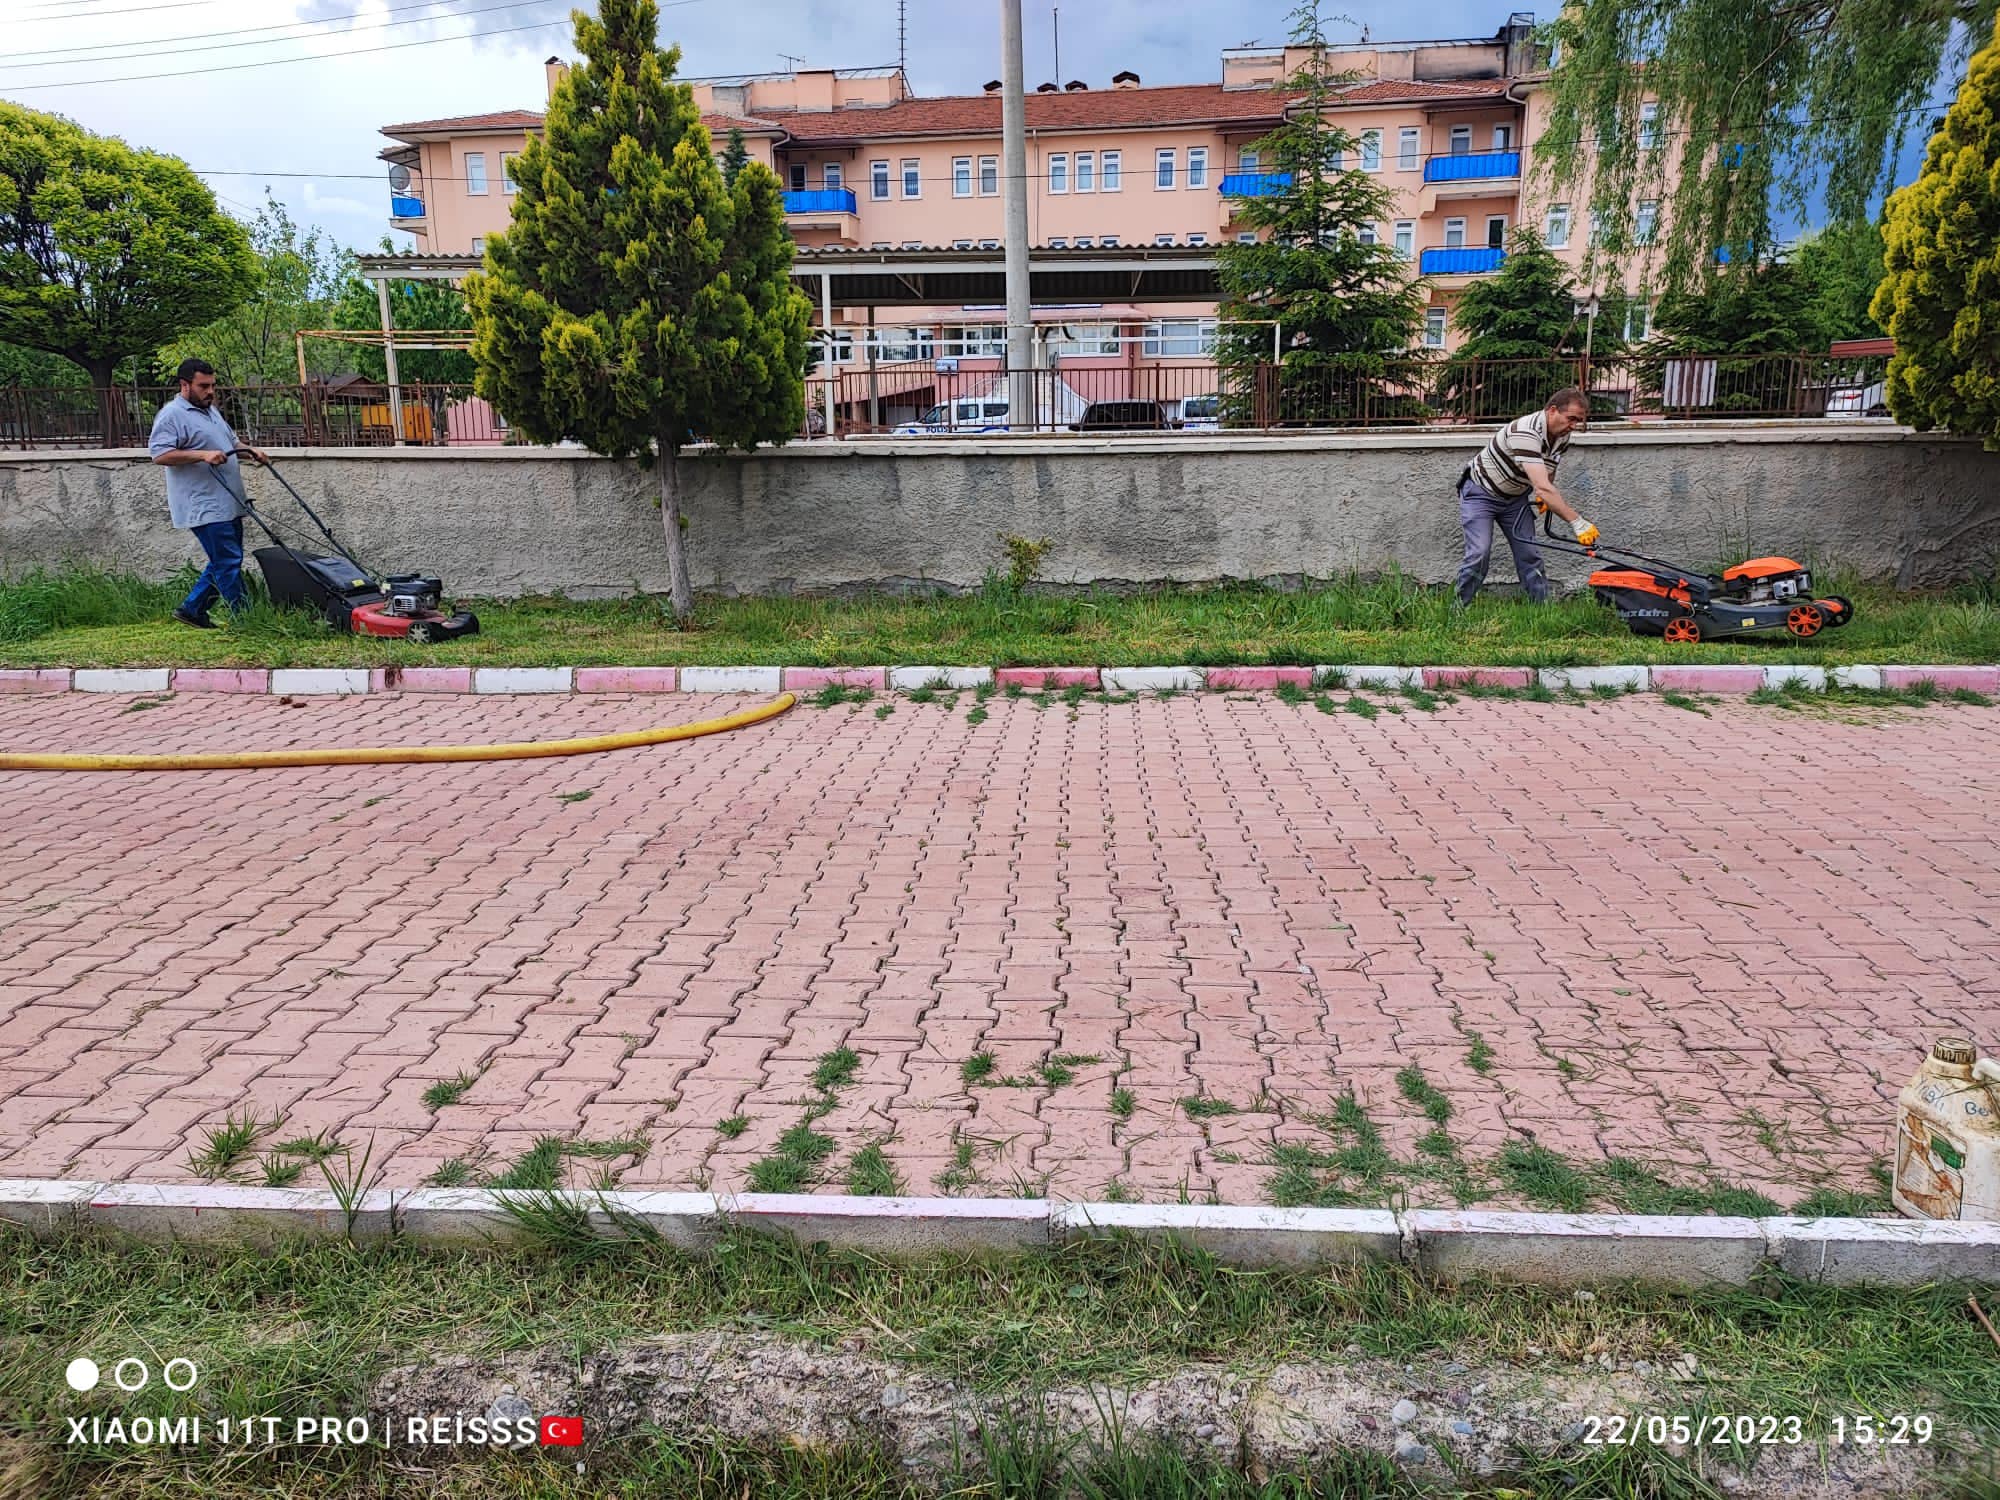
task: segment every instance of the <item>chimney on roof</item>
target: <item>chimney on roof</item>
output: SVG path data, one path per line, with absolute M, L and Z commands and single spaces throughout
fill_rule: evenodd
M 1060 92 L 1060 90 L 1054 82 L 1045 82 L 1037 86 L 1036 93 L 1041 94 Z
M 1088 91 L 1089 85 L 1084 80 L 1071 80 L 1063 87 L 1066 92 Z
M 1113 76 L 1112 82 L 1115 89 L 1125 89 L 1138 88 L 1141 82 L 1140 75 L 1130 70 L 1126 70 L 1118 73 Z
M 998 94 L 1003 89 L 1003 81 L 996 79 L 988 82 L 984 85 L 983 92 L 988 95 Z
M 557 86 L 568 73 L 570 65 L 555 55 L 545 59 L 545 81 L 547 96 L 552 98 Z

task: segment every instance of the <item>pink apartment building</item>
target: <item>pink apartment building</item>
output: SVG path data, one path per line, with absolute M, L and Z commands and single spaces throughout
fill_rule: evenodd
M 1507 232 L 1525 221 L 1581 270 L 1590 234 L 1566 201 L 1553 201 L 1532 184 L 1533 141 L 1548 113 L 1530 15 L 1516 13 L 1491 38 L 1357 44 L 1334 49 L 1330 65 L 1348 77 L 1328 115 L 1359 143 L 1351 165 L 1380 176 L 1395 191 L 1395 210 L 1370 232 L 1406 255 L 1425 276 L 1430 302 L 1424 342 L 1440 349 L 1454 343 L 1448 313 L 1462 289 L 1501 266 Z M 827 264 L 850 252 L 1002 253 L 1000 83 L 969 96 L 917 97 L 899 69 L 883 67 L 690 80 L 719 156 L 732 127 L 779 177 L 802 264 Z M 1149 86 L 1128 70 L 1095 87 L 1083 80 L 1042 83 L 1027 99 L 1030 243 L 1055 263 L 1154 246 L 1203 247 L 1246 235 L 1241 204 L 1274 186 L 1254 150 L 1292 102 L 1272 86 L 1305 62 L 1296 50 L 1249 47 L 1224 52 L 1217 82 Z M 474 253 L 508 221 L 509 163 L 542 116 L 519 110 L 389 126 L 393 227 L 413 233 L 420 254 Z M 915 370 L 942 357 L 969 362 L 960 377 L 998 368 L 1000 310 L 962 305 L 896 309 L 893 322 L 853 308 L 833 308 L 826 348 L 832 367 L 869 365 L 872 394 L 888 391 L 895 416 L 943 392 Z M 1098 381 L 1089 398 L 1148 393 L 1135 373 L 1153 365 L 1199 365 L 1213 339 L 1213 304 L 1127 302 L 1036 309 L 1067 371 L 1134 371 L 1121 391 Z M 1636 205 L 1641 231 L 1654 208 Z M 549 60 L 550 88 L 565 65 Z

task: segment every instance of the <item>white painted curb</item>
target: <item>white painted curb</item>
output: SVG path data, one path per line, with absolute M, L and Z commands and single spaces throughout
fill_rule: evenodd
M 1543 686 L 1556 690 L 1568 689 L 1583 692 L 1602 687 L 1615 688 L 1621 691 L 1648 691 L 1651 686 L 1651 668 L 1643 665 L 1539 669 L 1539 681 Z
M 1314 667 L 1316 680 L 1325 677 L 1342 681 L 1351 686 L 1396 689 L 1422 686 L 1424 668 L 1369 665 L 1324 665 Z
M 1677 1286 L 1744 1285 L 1773 1270 L 1828 1284 L 1912 1287 L 1958 1281 L 2000 1286 L 2000 1224 L 1882 1220 L 1595 1215 L 1433 1210 L 1332 1210 L 1206 1205 L 1145 1205 L 1012 1199 L 885 1198 L 632 1191 L 513 1193 L 483 1189 L 374 1189 L 348 1209 L 324 1190 L 0 1179 L 0 1222 L 45 1237 L 96 1231 L 152 1242 L 195 1240 L 267 1246 L 287 1237 L 401 1237 L 438 1246 L 517 1242 L 528 1238 L 505 1200 L 554 1201 L 581 1211 L 595 1232 L 608 1237 L 659 1237 L 677 1250 L 701 1254 L 728 1228 L 745 1228 L 880 1255 L 1037 1252 L 1077 1241 L 1124 1237 L 1182 1240 L 1231 1265 L 1266 1268 L 1397 1260 L 1447 1282 L 1472 1277 L 1567 1286 L 1630 1280 Z
M 73 673 L 72 684 L 76 691 L 130 693 L 163 692 L 169 689 L 170 669 L 78 669 Z
M 994 669 L 985 667 L 908 666 L 891 668 L 888 682 L 893 690 L 908 691 L 936 686 L 959 690 L 971 690 L 994 682 Z
M 1204 684 L 1204 675 L 1200 669 L 1189 667 L 1153 667 L 1149 668 L 1102 668 L 1100 679 L 1106 690 L 1123 692 L 1154 691 L 1200 691 Z
M 360 695 L 369 693 L 372 686 L 368 669 L 273 669 L 269 692 L 279 695 Z
M 742 692 L 775 693 L 782 691 L 782 667 L 685 667 L 680 669 L 679 682 L 680 690 L 688 692 Z
M 570 693 L 574 688 L 574 669 L 564 668 L 477 668 L 474 672 L 474 692 L 478 694 L 509 694 Z
M 1764 686 L 1771 689 L 1783 689 L 1791 684 L 1813 691 L 1824 691 L 1828 684 L 1828 673 L 1826 668 L 1800 665 L 1772 665 L 1764 668 L 1763 679 Z

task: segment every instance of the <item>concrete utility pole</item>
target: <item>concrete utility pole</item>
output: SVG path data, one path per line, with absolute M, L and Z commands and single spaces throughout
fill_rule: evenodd
M 1025 117 L 1025 81 L 1021 0 L 1001 0 L 1005 270 L 1007 313 L 1007 366 L 1011 373 L 1009 383 L 1009 426 L 1014 430 L 1037 425 L 1031 368 L 1032 342 Z

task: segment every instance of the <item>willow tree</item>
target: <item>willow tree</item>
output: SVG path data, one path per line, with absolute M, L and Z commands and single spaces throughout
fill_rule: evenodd
M 486 240 L 484 273 L 467 278 L 478 389 L 515 427 L 535 442 L 574 440 L 603 455 L 635 458 L 657 469 L 673 611 L 683 625 L 692 617 L 692 593 L 683 534 L 677 455 L 697 437 L 725 450 L 785 440 L 801 430 L 809 301 L 791 284 L 792 243 L 785 229 L 779 181 L 767 166 L 750 161 L 726 187 L 689 86 L 672 81 L 680 50 L 658 48 L 656 0 L 601 0 L 598 17 L 575 13 L 577 63 L 555 87 L 541 135 L 531 135 L 513 165 L 517 187 L 509 229 Z
M 1939 75 L 1962 66 L 1970 42 L 1989 35 L 2000 0 L 1573 0 L 1543 35 L 1558 57 L 1548 79 L 1552 115 L 1535 148 L 1537 168 L 1570 195 L 1584 193 L 1604 225 L 1595 260 L 1613 270 L 1639 241 L 1630 226 L 1635 202 L 1658 200 L 1663 228 L 1652 284 L 1678 290 L 1699 279 L 1725 247 L 1733 266 L 1747 264 L 1772 243 L 1774 220 L 1805 217 L 1816 200 L 1833 223 L 1859 223 L 1892 181 L 1895 162 L 1911 128 L 1928 129 Z

